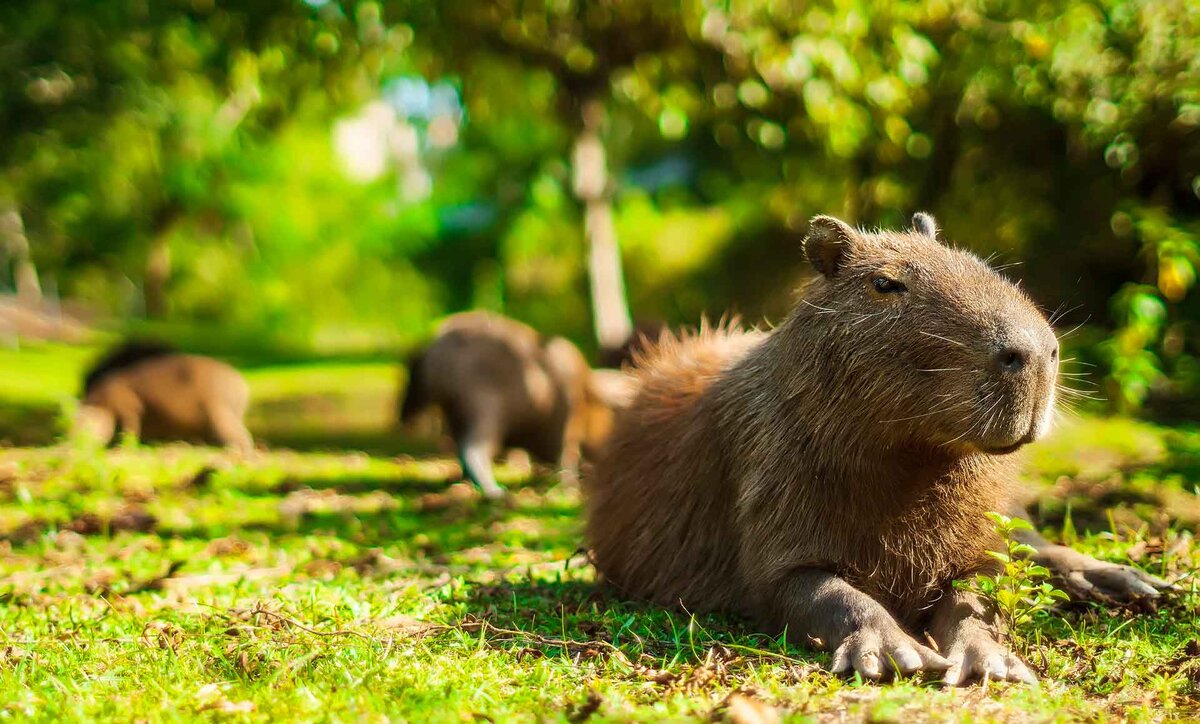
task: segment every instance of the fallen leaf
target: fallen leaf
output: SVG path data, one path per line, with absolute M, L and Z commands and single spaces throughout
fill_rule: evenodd
M 0 647 L 0 667 L 14 666 L 24 661 L 37 661 L 33 654 L 17 646 L 11 646 Z
M 138 505 L 126 505 L 116 512 L 108 524 L 110 532 L 126 531 L 145 532 L 153 531 L 157 524 L 157 518 Z
M 104 526 L 101 518 L 93 512 L 86 512 L 76 518 L 65 525 L 64 529 L 72 531 L 81 535 L 95 535 L 102 532 Z
M 726 713 L 730 721 L 736 724 L 775 724 L 783 719 L 776 708 L 748 694 L 735 692 L 726 699 Z
M 140 639 L 143 644 L 149 647 L 177 651 L 184 639 L 184 633 L 179 627 L 171 623 L 163 621 L 150 621 L 144 627 Z
M 228 714 L 245 713 L 252 712 L 255 708 L 254 703 L 247 700 L 235 702 L 228 699 L 217 684 L 209 684 L 202 687 L 196 692 L 197 706 L 197 712 L 211 711 Z
M 361 621 L 362 626 L 374 628 L 378 630 L 398 633 L 408 636 L 422 636 L 444 627 L 438 624 L 434 624 L 406 615 L 399 614 L 384 618 Z
M 213 466 L 204 466 L 192 476 L 181 482 L 177 487 L 181 490 L 193 489 L 200 490 L 208 487 L 217 471 Z
M 597 691 L 593 690 L 589 690 L 586 700 L 582 704 L 574 705 L 568 710 L 567 715 L 568 721 L 573 723 L 584 722 L 599 710 L 603 703 L 603 699 Z
M 236 536 L 230 536 L 219 538 L 211 541 L 206 548 L 206 553 L 215 556 L 239 556 L 247 552 L 251 547 L 249 543 Z

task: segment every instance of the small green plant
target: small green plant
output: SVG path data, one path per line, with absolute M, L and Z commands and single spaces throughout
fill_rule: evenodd
M 1067 594 L 1050 583 L 1050 571 L 1032 560 L 1036 549 L 1015 539 L 1014 534 L 1021 530 L 1032 530 L 1032 525 L 1026 520 L 991 512 L 987 514 L 994 524 L 994 528 L 1004 541 L 1004 551 L 987 551 L 989 555 L 1001 563 L 1001 569 L 993 574 L 978 574 L 973 581 L 963 581 L 963 586 L 992 602 L 996 609 L 999 620 L 1011 638 L 1016 638 L 1018 627 L 1028 623 L 1057 603 L 1068 599 Z

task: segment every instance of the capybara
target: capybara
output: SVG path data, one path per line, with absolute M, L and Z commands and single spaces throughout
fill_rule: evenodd
M 876 678 L 892 672 L 941 671 L 952 685 L 978 678 L 1031 681 L 1030 669 L 1000 643 L 997 626 L 982 599 L 951 585 L 996 565 L 986 552 L 1002 545 L 986 512 L 1011 510 L 1017 459 L 1009 454 L 1045 433 L 1053 415 L 1059 344 L 1045 317 L 1023 292 L 971 254 L 940 244 L 932 216 L 917 214 L 911 230 L 863 232 L 831 217 L 815 217 L 803 248 L 817 272 L 784 322 L 769 332 L 743 331 L 727 326 L 664 339 L 634 365 L 635 399 L 618 413 L 613 434 L 585 481 L 588 539 L 601 576 L 626 595 L 698 611 L 729 611 L 749 616 L 767 631 L 833 650 L 832 670 Z
M 444 320 L 433 342 L 409 361 L 409 381 L 400 404 L 400 420 L 408 424 L 424 409 L 435 406 L 442 411 L 459 453 L 464 473 L 487 497 L 498 498 L 506 493 L 493 476 L 492 461 L 505 448 L 522 448 L 541 461 L 558 465 L 569 479 L 578 473 L 582 451 L 594 448 L 589 442 L 600 438 L 610 425 L 612 400 L 628 387 L 618 372 L 616 377 L 593 376 L 583 355 L 573 343 L 562 337 L 545 338 L 524 323 L 486 312 L 465 312 Z
M 1057 583 L 1075 599 L 1107 601 L 1111 599 L 1126 600 L 1142 597 L 1157 597 L 1160 589 L 1170 588 L 1171 584 L 1136 567 L 1099 560 L 1067 546 L 1051 543 L 1033 529 L 1023 529 L 1014 534 L 1019 540 L 1035 549 L 1034 560 L 1054 573 Z M 629 369 L 668 328 L 662 321 L 639 321 L 627 342 L 619 348 L 601 351 L 601 366 Z M 632 393 L 629 379 L 613 370 L 593 369 L 593 379 L 600 375 L 607 375 L 620 386 L 617 405 L 623 404 Z M 595 413 L 600 425 L 596 432 L 609 430 L 615 410 L 610 407 L 595 406 Z M 1012 517 L 1030 518 L 1029 514 L 1017 499 L 1007 512 Z M 606 433 L 592 435 L 592 440 L 602 440 Z
M 227 364 L 209 357 L 181 353 L 159 343 L 127 342 L 110 352 L 92 366 L 85 377 L 78 424 L 107 444 L 120 432 L 143 441 L 185 441 L 217 444 L 245 453 L 253 450 L 253 440 L 243 421 L 249 398 L 248 386 L 240 373 Z

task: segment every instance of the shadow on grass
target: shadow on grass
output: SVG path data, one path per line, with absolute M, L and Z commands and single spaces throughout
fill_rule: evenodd
M 438 452 L 436 442 L 411 437 L 384 429 L 350 430 L 331 429 L 327 430 L 307 429 L 300 430 L 268 429 L 255 432 L 255 440 L 269 448 L 294 450 L 300 452 L 360 452 L 379 457 L 412 456 L 427 456 Z
M 609 652 L 608 646 L 616 647 L 632 663 L 656 667 L 681 663 L 712 664 L 712 648 L 723 647 L 726 661 L 736 658 L 746 663 L 755 659 L 807 664 L 819 662 L 820 655 L 785 644 L 756 630 L 750 621 L 733 616 L 712 614 L 696 615 L 643 602 L 624 600 L 616 590 L 587 580 L 525 580 L 470 587 L 456 603 L 461 603 L 464 627 L 485 622 L 490 632 L 489 645 L 528 652 L 532 644 L 539 655 L 596 656 Z
M 17 446 L 44 446 L 53 444 L 63 433 L 60 417 L 60 410 L 55 406 L 37 405 L 5 400 L 0 402 L 0 445 Z
M 572 549 L 579 544 L 576 504 L 546 498 L 547 491 L 556 483 L 551 477 L 535 476 L 514 491 L 513 500 L 494 504 L 475 495 L 448 492 L 449 485 L 458 479 L 342 477 L 303 476 L 290 478 L 275 488 L 228 491 L 252 500 L 279 499 L 277 506 L 256 508 L 260 516 L 239 519 L 238 512 L 185 527 L 163 529 L 161 534 L 203 541 L 238 534 L 264 534 L 277 541 L 289 538 L 330 537 L 345 541 L 358 548 L 381 548 L 406 556 L 417 556 L 433 564 L 449 564 L 460 551 L 478 550 L 480 556 L 525 551 Z M 488 564 L 486 559 L 474 561 L 472 568 L 487 569 Z M 296 508 L 289 513 L 289 496 L 295 493 Z M 203 493 L 196 503 L 203 506 L 208 493 Z M 371 493 L 385 493 L 383 497 L 372 501 Z M 379 509 L 363 509 L 358 506 L 380 505 Z
M 280 496 L 304 489 L 350 495 L 365 494 L 380 492 L 405 496 L 409 494 L 416 495 L 445 492 L 449 486 L 460 481 L 461 476 L 450 476 L 444 479 L 432 479 L 425 477 L 361 477 L 332 475 L 326 476 L 315 475 L 299 477 L 289 477 L 275 487 L 262 490 L 262 492 L 242 491 L 250 495 Z
M 1114 524 L 1137 528 L 1145 521 L 1159 529 L 1171 524 L 1192 527 L 1200 524 L 1200 501 L 1195 494 L 1200 487 L 1200 435 L 1193 429 L 1166 430 L 1162 436 L 1163 452 L 1160 458 L 1151 462 L 1121 465 L 1112 470 L 1112 474 L 1102 479 L 1075 478 L 1060 483 L 1055 494 L 1043 494 L 1037 503 L 1036 520 L 1042 526 L 1064 527 L 1069 513 L 1072 526 L 1080 532 L 1099 532 L 1112 530 Z

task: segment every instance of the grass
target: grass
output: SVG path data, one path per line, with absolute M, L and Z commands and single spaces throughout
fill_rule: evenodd
M 598 588 L 580 547 L 579 493 L 547 474 L 508 464 L 499 472 L 516 491 L 510 506 L 488 506 L 456 481 L 456 466 L 429 442 L 411 441 L 387 430 L 397 372 L 388 364 L 317 364 L 248 369 L 256 400 L 251 428 L 272 447 L 243 462 L 206 448 L 128 446 L 102 452 L 66 443 L 0 450 L 0 716 L 16 719 L 429 720 L 643 720 L 724 718 L 747 723 L 778 712 L 796 720 L 969 720 L 1183 719 L 1200 716 L 1200 595 L 1194 574 L 1200 564 L 1190 533 L 1200 521 L 1200 432 L 1120 419 L 1082 418 L 1030 453 L 1030 480 L 1044 529 L 1106 559 L 1133 563 L 1182 581 L 1180 591 L 1153 610 L 1076 605 L 1044 615 L 1020 631 L 1023 653 L 1044 681 L 1039 687 L 994 685 L 947 691 L 931 681 L 869 685 L 827 675 L 828 655 L 784 645 L 734 619 L 661 610 L 617 599 Z M 11 430 L 12 417 L 0 417 L 0 436 L 51 441 L 59 434 L 58 401 L 70 398 L 85 352 L 52 347 L 0 355 L 0 399 L 36 415 L 37 430 Z

